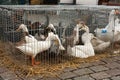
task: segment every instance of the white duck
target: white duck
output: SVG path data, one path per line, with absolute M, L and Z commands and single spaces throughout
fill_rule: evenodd
M 35 64 L 39 64 L 39 62 L 36 62 L 34 59 L 38 53 L 42 52 L 49 49 L 51 47 L 52 43 L 56 42 L 59 42 L 57 37 L 55 37 L 57 36 L 53 34 L 55 33 L 50 32 L 48 35 L 48 36 L 45 41 L 38 41 L 29 43 L 23 44 L 19 46 L 16 46 L 16 48 L 17 48 L 23 52 L 25 54 L 31 56 L 32 60 L 32 64 L 34 67 Z M 59 44 L 60 43 L 58 43 L 58 44 Z
M 75 57 L 86 58 L 92 56 L 94 56 L 95 55 L 93 47 L 90 41 L 92 41 L 90 40 L 94 37 L 93 34 L 89 33 L 87 33 L 87 32 L 82 35 L 82 40 L 84 44 L 85 45 L 79 45 L 72 47 L 69 46 L 67 52 L 68 54 L 74 56 Z
M 52 32 L 56 33 L 56 30 L 53 24 L 49 24 L 47 28 L 45 28 L 51 30 L 48 32 Z M 58 40 L 59 44 L 59 50 L 65 50 L 65 49 L 62 44 L 57 34 L 54 34 Z
M 105 42 L 94 36 L 91 40 L 91 42 L 95 51 L 96 52 L 105 50 L 108 46 L 109 48 L 110 42 L 111 41 Z M 86 31 L 88 34 L 89 32 L 89 27 L 85 25 L 80 29 Z
M 24 34 L 24 38 L 26 43 L 36 42 L 38 40 L 34 38 L 35 37 L 29 34 L 27 26 L 23 24 L 21 24 L 16 31 L 22 30 Z
M 113 36 L 116 37 L 116 35 L 117 35 L 119 31 L 114 24 L 115 24 L 115 21 L 114 21 L 116 14 L 119 14 L 119 11 L 117 10 L 112 10 L 110 13 L 109 17 L 109 21 L 108 25 L 104 28 L 98 29 L 100 28 L 95 29 L 94 31 L 97 37 L 102 40 L 105 41 L 113 41 Z M 115 39 L 114 41 L 116 41 Z M 114 32 L 113 33 L 113 31 L 114 31 Z
M 66 28 L 65 27 L 62 35 L 63 38 L 62 39 L 63 43 L 67 46 L 66 47 L 69 45 L 73 46 L 78 43 L 79 43 L 79 32 L 80 30 L 84 25 L 79 22 L 79 24 L 78 22 L 74 28 L 72 35 L 69 36 L 65 36 L 65 32 Z

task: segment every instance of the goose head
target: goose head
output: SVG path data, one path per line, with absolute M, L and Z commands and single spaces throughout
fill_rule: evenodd
M 27 26 L 25 24 L 21 24 L 18 28 L 18 29 L 15 30 L 18 31 L 22 30 L 25 34 L 26 35 L 28 36 L 29 34 Z
M 53 24 L 49 24 L 47 28 L 46 29 L 55 33 L 56 33 L 56 30 Z
M 28 29 L 26 25 L 25 24 L 21 24 L 16 31 L 18 31 L 22 30 L 24 32 L 28 32 Z
M 81 21 L 80 24 L 79 22 L 76 26 L 76 28 L 80 28 L 79 29 L 85 26 L 84 25 Z
M 120 13 L 118 9 L 114 9 L 114 14 L 117 14 L 115 15 L 119 14 L 120 14 Z
M 77 23 L 74 29 L 74 30 L 73 34 L 76 35 L 75 33 L 77 33 L 82 30 L 86 30 L 87 31 L 86 29 L 83 29 L 87 26 L 83 23 L 85 22 L 80 21 L 82 22 Z
M 84 31 L 89 33 L 89 27 L 85 25 L 85 24 L 82 20 L 78 25 L 79 27 L 80 25 L 80 27 L 79 31 L 84 30 Z

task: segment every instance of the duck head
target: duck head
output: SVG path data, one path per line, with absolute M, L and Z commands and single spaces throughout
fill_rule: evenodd
M 26 25 L 25 24 L 21 24 L 16 31 L 18 31 L 22 30 L 24 32 L 28 32 L 28 29 Z
M 84 30 L 84 31 L 89 33 L 89 30 L 88 25 L 87 27 L 83 21 L 82 21 L 78 24 L 79 28 L 79 31 Z
M 49 31 L 56 33 L 56 30 L 53 24 L 49 24 L 47 28 L 45 28 Z
M 84 22 L 80 21 L 82 22 L 77 23 L 76 27 L 81 28 L 85 26 Z
M 115 10 L 114 13 L 114 14 L 118 15 L 116 14 L 120 14 L 119 10 L 117 9 L 113 9 Z
M 18 31 L 22 30 L 26 36 L 29 36 L 29 34 L 27 26 L 24 24 L 22 24 L 15 30 Z

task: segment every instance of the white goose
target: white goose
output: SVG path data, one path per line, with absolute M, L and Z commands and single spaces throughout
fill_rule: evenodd
M 119 31 L 116 27 L 115 25 L 114 27 L 115 21 L 114 21 L 116 14 L 119 14 L 119 11 L 117 10 L 112 10 L 110 13 L 109 17 L 109 21 L 108 25 L 104 28 L 98 29 L 100 28 L 95 29 L 94 31 L 97 37 L 102 40 L 105 41 L 113 41 L 113 36 L 116 37 L 116 36 L 119 32 Z M 116 41 L 115 39 L 114 42 Z M 113 32 L 114 30 L 114 34 Z
M 22 30 L 24 34 L 25 42 L 27 43 L 36 42 L 38 40 L 34 38 L 35 37 L 29 34 L 27 26 L 23 24 L 21 24 L 16 31 Z
M 49 24 L 47 28 L 45 28 L 51 30 L 48 32 L 52 32 L 56 33 L 56 29 L 53 24 Z M 65 49 L 62 44 L 57 34 L 54 34 L 58 40 L 59 44 L 59 50 L 65 50 Z
M 101 40 L 98 38 L 94 36 L 91 40 L 91 42 L 95 51 L 96 52 L 105 50 L 108 46 L 109 48 L 110 42 L 111 41 L 106 42 Z M 85 25 L 80 29 L 86 31 L 88 34 L 89 32 L 89 27 Z
M 78 22 L 74 28 L 72 35 L 68 36 L 65 36 L 65 30 L 68 28 L 64 28 L 64 30 L 62 36 L 63 37 L 62 40 L 65 45 L 66 49 L 69 45 L 73 46 L 78 43 L 79 43 L 79 32 L 80 30 L 84 25 L 79 22 L 79 24 Z
M 48 36 L 45 41 L 38 41 L 29 43 L 23 44 L 19 46 L 16 46 L 16 48 L 17 48 L 23 52 L 25 54 L 31 56 L 32 60 L 32 64 L 34 67 L 35 64 L 39 64 L 39 62 L 36 62 L 34 59 L 38 53 L 42 52 L 49 49 L 51 47 L 52 43 L 57 42 L 58 42 L 58 46 L 59 44 L 59 43 L 58 39 L 56 35 L 53 34 L 55 33 L 50 32 L 48 35 Z
M 85 25 L 80 22 L 79 22 L 74 29 L 73 34 L 75 33 L 75 35 L 73 35 L 74 37 L 73 43 L 74 45 L 78 43 L 76 42 L 79 42 L 79 31 L 84 28 L 83 27 L 87 28 L 85 26 Z
M 70 56 L 71 55 L 75 57 L 86 58 L 92 56 L 94 56 L 95 55 L 93 47 L 90 41 L 92 41 L 90 40 L 94 37 L 93 34 L 89 33 L 88 34 L 87 32 L 82 35 L 82 40 L 84 44 L 85 45 L 79 45 L 72 47 L 69 46 L 67 50 L 67 52 Z

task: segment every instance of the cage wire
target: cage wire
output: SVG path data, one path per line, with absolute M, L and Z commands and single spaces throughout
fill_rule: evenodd
M 18 62 L 15 64 L 19 64 L 29 66 L 31 65 L 31 61 L 30 57 L 27 56 L 29 55 L 23 54 L 20 50 L 16 49 L 16 44 L 17 46 L 26 44 L 25 37 L 25 36 L 22 30 L 18 32 L 19 31 L 16 31 L 21 24 L 25 24 L 27 27 L 30 35 L 31 35 L 37 39 L 39 41 L 45 41 L 45 38 L 42 38 L 48 36 L 46 29 L 47 28 L 49 24 L 53 24 L 56 30 L 55 35 L 58 35 L 59 38 L 61 43 L 64 47 L 66 50 L 62 51 L 59 50 L 59 46 L 57 44 L 60 42 L 53 42 L 55 43 L 50 45 L 52 46 L 50 47 L 46 50 L 37 54 L 35 58 L 36 61 L 40 61 L 40 67 L 41 65 L 44 69 L 43 65 L 47 65 L 48 67 L 52 65 L 58 64 L 67 63 L 70 61 L 69 65 L 73 63 L 70 62 L 72 61 L 74 57 L 68 55 L 67 51 L 67 47 L 69 45 L 73 47 L 74 46 L 73 43 L 74 38 L 73 31 L 76 25 L 76 21 L 83 20 L 85 23 L 89 28 L 91 33 L 95 34 L 94 31 L 97 28 L 104 28 L 108 23 L 108 17 L 109 12 L 115 8 L 119 9 L 120 11 L 120 7 L 108 6 L 98 6 L 74 5 L 66 5 L 68 6 L 60 5 L 56 6 L 56 5 L 51 6 L 49 5 L 37 5 L 33 6 L 23 5 L 24 6 L 16 5 L 0 5 L 0 39 L 7 43 L 6 48 L 7 51 L 11 57 L 17 61 L 14 62 Z M 43 45 L 36 44 L 32 45 L 35 47 L 37 46 L 44 47 L 47 45 Z M 114 50 L 114 47 L 110 47 L 109 50 L 112 51 Z M 84 32 L 80 32 L 79 34 L 80 36 L 83 35 Z M 27 47 L 25 47 L 25 51 L 24 54 L 27 50 Z M 67 37 L 69 38 L 64 38 L 63 36 Z M 36 43 L 34 40 L 32 43 Z M 64 41 L 64 40 L 66 40 L 65 44 Z M 112 53 L 114 52 L 110 52 L 108 53 Z M 62 68 L 64 66 L 63 64 Z M 114 35 L 113 38 L 114 40 Z

